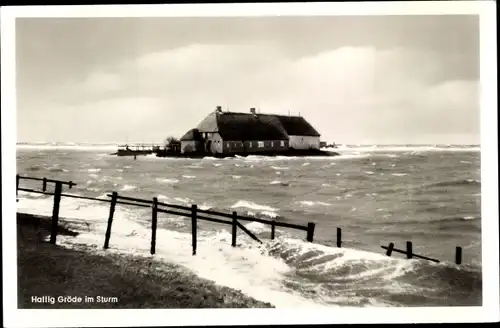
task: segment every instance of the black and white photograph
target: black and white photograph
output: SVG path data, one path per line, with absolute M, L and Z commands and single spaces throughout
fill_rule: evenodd
M 80 9 L 62 6 L 2 8 L 2 214 L 4 261 L 4 311 L 10 310 L 8 326 L 164 325 L 225 323 L 232 324 L 403 322 L 499 321 L 497 129 L 495 3 L 487 1 L 433 1 L 419 4 L 395 3 L 391 13 L 389 2 L 316 4 L 308 3 L 86 6 Z M 139 314 L 109 315 L 108 310 L 138 310 Z M 59 310 L 52 314 L 37 314 L 39 310 Z M 202 315 L 185 309 L 211 310 Z

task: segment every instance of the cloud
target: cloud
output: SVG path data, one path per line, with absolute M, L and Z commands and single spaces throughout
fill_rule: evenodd
M 467 133 L 478 134 L 478 82 L 449 77 L 452 66 L 460 63 L 460 55 L 451 58 L 443 57 L 433 51 L 404 48 L 379 49 L 368 47 L 344 47 L 301 58 L 289 58 L 271 43 L 230 45 L 218 44 L 194 44 L 184 47 L 152 53 L 118 63 L 104 71 L 93 71 L 82 81 L 66 87 L 73 91 L 72 104 L 65 104 L 65 112 L 76 114 L 87 124 L 92 124 L 91 116 L 99 122 L 93 124 L 97 135 L 115 140 L 136 128 L 135 135 L 142 133 L 149 138 L 161 138 L 173 134 L 179 136 L 203 119 L 217 104 L 235 111 L 245 111 L 250 107 L 257 107 L 263 112 L 303 114 L 322 134 L 325 140 L 350 143 L 365 140 L 373 142 L 402 142 L 425 139 L 425 135 L 439 135 Z M 60 93 L 62 89 L 55 89 L 54 93 Z

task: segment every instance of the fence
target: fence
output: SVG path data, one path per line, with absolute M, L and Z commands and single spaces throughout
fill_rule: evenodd
M 262 243 L 260 239 L 243 225 L 239 221 L 251 221 L 266 224 L 271 226 L 271 239 L 275 239 L 275 230 L 276 226 L 306 231 L 306 240 L 313 243 L 315 224 L 311 222 L 305 226 L 271 220 L 247 217 L 238 215 L 237 212 L 227 213 L 198 209 L 197 204 L 190 207 L 178 205 L 162 203 L 155 197 L 152 200 L 121 196 L 115 191 L 107 195 L 109 199 L 104 199 L 74 195 L 66 194 L 62 192 L 63 185 L 68 185 L 70 189 L 77 183 L 43 178 L 28 177 L 16 175 L 16 195 L 20 191 L 50 195 L 54 195 L 53 211 L 51 229 L 50 243 L 55 244 L 56 242 L 60 202 L 62 197 L 76 198 L 81 199 L 98 201 L 110 203 L 110 207 L 104 243 L 104 248 L 108 249 L 110 243 L 114 213 L 117 204 L 152 208 L 151 245 L 150 253 L 155 255 L 156 249 L 156 234 L 158 218 L 158 213 L 164 213 L 191 218 L 192 234 L 192 254 L 196 256 L 197 244 L 197 221 L 201 220 L 223 224 L 232 226 L 232 236 L 231 245 L 236 248 L 237 234 L 238 228 L 240 229 L 257 242 Z M 19 187 L 20 179 L 43 181 L 42 191 L 26 188 Z M 55 189 L 53 193 L 47 191 L 47 183 L 55 183 Z
M 21 191 L 51 195 L 54 195 L 54 199 L 50 243 L 55 244 L 56 240 L 59 214 L 59 208 L 61 197 L 84 199 L 110 203 L 110 207 L 104 243 L 104 248 L 108 249 L 110 243 L 114 213 L 117 205 L 127 205 L 152 208 L 151 243 L 150 254 L 156 254 L 156 234 L 158 219 L 158 213 L 165 213 L 185 217 L 191 219 L 192 249 L 192 254 L 196 256 L 197 244 L 197 220 L 202 220 L 231 226 L 231 246 L 236 247 L 238 227 L 256 242 L 263 243 L 258 237 L 239 222 L 242 221 L 249 221 L 263 223 L 271 226 L 271 239 L 275 238 L 275 227 L 282 227 L 306 231 L 306 241 L 313 242 L 314 237 L 315 223 L 309 222 L 306 226 L 257 218 L 252 218 L 238 215 L 237 212 L 227 213 L 199 209 L 196 204 L 190 207 L 159 202 L 155 196 L 152 200 L 121 196 L 115 191 L 107 195 L 108 199 L 104 199 L 73 195 L 62 193 L 62 185 L 68 185 L 70 190 L 76 183 L 69 181 L 64 181 L 41 178 L 28 177 L 16 175 L 16 195 Z M 391 256 L 392 252 L 406 254 L 408 259 L 417 258 L 439 263 L 439 260 L 413 253 L 413 245 L 411 241 L 406 241 L 406 250 L 394 248 L 394 243 L 380 247 L 386 250 L 386 255 Z M 42 191 L 19 187 L 20 179 L 43 181 Z M 336 228 L 336 244 L 337 248 L 342 248 L 342 228 Z M 462 264 L 462 247 L 457 246 L 455 253 L 455 264 Z M 55 183 L 55 189 L 54 193 L 47 192 L 47 183 Z

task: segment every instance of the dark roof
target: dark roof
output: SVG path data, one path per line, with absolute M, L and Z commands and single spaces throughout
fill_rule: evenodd
M 317 136 L 321 136 L 303 117 L 293 116 L 285 116 L 266 114 L 236 113 L 232 112 L 213 112 L 206 117 L 196 128 L 201 132 L 218 132 L 224 140 L 288 140 L 288 135 Z
M 200 140 L 200 134 L 198 130 L 199 129 L 191 129 L 179 140 L 183 141 L 187 141 Z
M 287 116 L 277 115 L 278 118 L 286 131 L 288 135 L 314 136 L 320 136 L 317 130 L 308 123 L 303 117 L 299 116 Z
M 205 118 L 197 127 L 200 132 L 218 132 L 224 140 L 288 140 L 288 136 L 277 117 L 268 115 L 256 115 L 244 113 L 237 113 L 222 112 L 218 113 L 212 113 Z

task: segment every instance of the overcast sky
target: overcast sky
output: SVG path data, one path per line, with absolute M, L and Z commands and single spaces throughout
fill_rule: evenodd
M 221 18 L 17 18 L 16 41 L 18 142 L 69 141 L 78 142 L 114 142 L 129 141 L 160 142 L 170 135 L 178 137 L 196 125 L 218 105 L 233 111 L 248 111 L 250 107 L 258 107 L 262 113 L 302 114 L 322 135 L 323 141 L 342 143 L 479 143 L 479 16 L 356 16 Z

